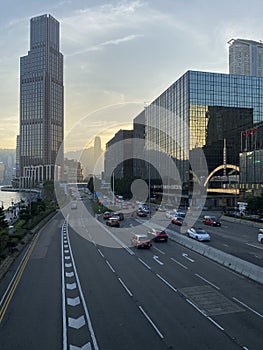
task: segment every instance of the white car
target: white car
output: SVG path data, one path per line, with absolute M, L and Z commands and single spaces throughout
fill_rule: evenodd
M 258 241 L 259 243 L 263 243 L 263 229 L 259 229 L 258 237 Z
M 176 211 L 167 211 L 165 215 L 166 215 L 166 218 L 171 219 L 177 216 L 175 212 Z
M 210 235 L 204 230 L 200 228 L 195 228 L 191 227 L 191 228 L 187 230 L 187 233 L 188 237 L 195 239 L 199 241 L 210 241 L 211 239 Z
M 185 217 L 186 216 L 186 212 L 182 210 L 178 209 L 174 209 L 173 211 L 175 212 L 176 216 Z

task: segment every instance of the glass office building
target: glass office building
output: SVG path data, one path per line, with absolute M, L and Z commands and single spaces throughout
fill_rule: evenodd
M 20 177 L 26 176 L 25 171 L 29 167 L 36 167 L 41 166 L 44 172 L 38 176 L 43 181 L 53 179 L 55 174 L 50 175 L 50 171 L 46 171 L 45 166 L 48 169 L 55 169 L 56 158 L 60 147 L 63 141 L 64 125 L 64 97 L 63 74 L 63 56 L 60 52 L 60 26 L 58 21 L 50 15 L 44 15 L 30 19 L 30 49 L 27 55 L 20 58 L 20 133 L 19 137 L 20 169 Z
M 229 47 L 229 74 L 263 77 L 263 42 L 257 42 L 252 40 L 240 39 L 232 39 L 228 41 Z
M 145 110 L 145 124 L 146 148 L 158 150 L 156 157 L 158 157 L 158 152 L 164 152 L 173 159 L 179 172 L 180 178 L 177 183 L 181 182 L 187 191 L 193 168 L 199 182 L 204 177 L 218 166 L 225 164 L 239 165 L 239 155 L 243 142 L 243 132 L 253 127 L 253 125 L 263 120 L 263 78 L 196 71 L 188 71 L 151 103 Z M 201 153 L 205 155 L 207 166 L 207 171 L 200 156 Z

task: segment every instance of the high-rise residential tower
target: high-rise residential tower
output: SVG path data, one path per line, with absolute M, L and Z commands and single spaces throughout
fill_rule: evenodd
M 60 165 L 62 165 L 63 157 L 61 152 L 61 161 L 56 160 L 58 153 L 63 141 L 64 131 L 64 97 L 63 74 L 63 56 L 60 51 L 60 25 L 58 21 L 50 15 L 45 14 L 31 19 L 30 24 L 30 49 L 27 55 L 20 58 L 20 135 L 19 139 L 20 167 L 20 176 L 22 183 L 27 181 L 28 178 L 37 182 L 41 182 L 54 179 L 58 174 Z
M 263 77 L 263 42 L 257 42 L 252 40 L 240 39 L 232 39 L 228 41 L 229 47 L 229 74 Z

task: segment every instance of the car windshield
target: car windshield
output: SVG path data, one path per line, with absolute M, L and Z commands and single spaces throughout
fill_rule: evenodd
M 197 235 L 198 234 L 202 234 L 200 235 L 204 234 L 207 234 L 207 232 L 203 230 L 197 229 L 199 230 L 196 230 Z
M 210 219 L 214 221 L 218 220 L 217 219 L 215 216 L 211 216 Z
M 147 236 L 139 236 L 137 239 L 140 241 L 144 241 L 148 239 Z

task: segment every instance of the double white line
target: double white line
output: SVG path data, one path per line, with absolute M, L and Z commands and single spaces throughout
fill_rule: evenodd
M 87 325 L 91 338 L 94 350 L 99 350 L 99 349 L 91 321 L 82 290 L 79 278 L 77 272 L 68 234 L 68 223 L 66 220 L 62 226 L 61 235 L 62 266 L 62 305 L 63 327 L 63 350 L 75 350 L 79 349 L 88 350 L 92 350 L 91 344 L 89 341 L 84 345 L 80 347 L 72 344 L 68 344 L 68 327 L 79 329 L 86 325 Z M 78 307 L 81 303 L 84 311 L 84 315 L 80 315 L 77 319 L 67 316 L 67 306 Z M 72 290 L 78 288 L 79 297 L 71 298 L 66 298 L 66 290 Z M 71 283 L 66 283 L 65 279 L 74 277 L 75 282 Z M 65 273 L 65 267 L 68 270 Z

